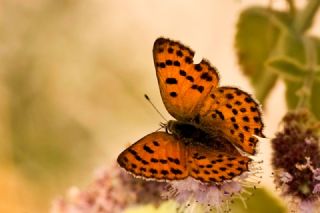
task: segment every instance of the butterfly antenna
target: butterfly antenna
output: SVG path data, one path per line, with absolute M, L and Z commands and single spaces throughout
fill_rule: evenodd
M 168 121 L 167 120 L 163 115 L 155 106 L 150 99 L 148 95 L 144 94 L 145 99 L 151 104 L 151 105 L 158 113 L 167 123 Z

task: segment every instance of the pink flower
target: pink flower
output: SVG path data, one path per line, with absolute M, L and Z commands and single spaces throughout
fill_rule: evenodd
M 292 181 L 293 177 L 287 172 L 281 172 L 280 175 L 280 181 L 284 183 L 288 183 Z
M 320 183 L 319 183 L 315 185 L 313 189 L 312 193 L 316 194 L 316 193 L 320 194 Z
M 283 130 L 278 132 L 275 138 L 272 139 L 273 155 L 272 163 L 275 171 L 274 174 L 275 183 L 281 191 L 282 195 L 289 200 L 289 203 L 294 203 L 294 205 L 288 206 L 292 209 L 302 212 L 315 212 L 320 202 L 320 169 L 315 167 L 320 166 L 320 159 L 319 136 L 318 132 L 314 127 L 316 123 L 311 119 L 311 115 L 303 111 L 299 112 L 289 113 L 283 118 Z
M 126 208 L 133 205 L 144 204 L 152 204 L 159 205 L 162 201 L 160 195 L 166 185 L 167 184 L 153 181 L 147 181 L 135 178 L 123 171 L 117 166 L 113 166 L 110 168 L 104 169 L 97 172 L 96 177 L 93 183 L 89 185 L 86 189 L 82 190 L 76 187 L 71 187 L 68 192 L 66 198 L 59 198 L 54 201 L 51 209 L 51 213 L 114 213 L 121 212 Z
M 258 182 L 250 182 L 248 179 L 250 173 L 255 173 L 250 171 L 251 172 L 246 172 L 230 181 L 226 181 L 220 184 L 210 183 L 203 183 L 194 179 L 190 177 L 184 180 L 175 181 L 169 182 L 170 186 L 168 191 L 163 194 L 164 197 L 173 199 L 177 201 L 180 205 L 180 209 L 186 211 L 190 210 L 191 212 L 195 206 L 200 206 L 206 213 L 214 209 L 218 211 L 226 211 L 230 210 L 230 205 L 231 201 L 235 198 L 239 198 L 243 201 L 243 192 L 246 192 L 246 189 L 250 187 L 255 188 L 255 184 Z

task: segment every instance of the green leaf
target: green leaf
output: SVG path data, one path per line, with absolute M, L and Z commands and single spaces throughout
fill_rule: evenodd
M 306 77 L 308 73 L 303 65 L 300 64 L 296 61 L 289 58 L 283 57 L 279 57 L 277 58 L 273 58 L 269 60 L 266 62 L 266 66 L 269 66 L 273 72 L 285 80 L 291 81 L 295 81 L 299 82 L 303 81 Z
M 242 68 L 242 70 L 246 75 L 251 76 L 258 72 L 261 72 L 265 61 L 273 51 L 276 45 L 281 32 L 281 27 L 279 23 L 287 23 L 288 21 L 287 14 L 278 12 L 266 8 L 255 7 L 244 10 L 240 15 L 239 20 L 237 24 L 237 29 L 235 41 L 235 45 L 237 52 L 238 60 Z M 276 18 L 278 22 L 274 21 Z
M 274 73 L 269 71 L 264 65 L 267 59 L 270 55 L 274 54 L 279 38 L 285 28 L 290 22 L 289 15 L 283 12 L 279 12 L 271 9 L 258 7 L 253 7 L 243 11 L 240 16 L 237 26 L 237 30 L 235 40 L 235 45 L 237 52 L 238 61 L 244 74 L 250 78 L 251 82 L 254 87 L 256 92 L 256 96 L 263 105 L 267 96 L 273 87 L 278 77 Z
M 320 82 L 318 81 L 314 81 L 314 83 L 312 89 L 310 100 L 310 104 L 311 110 L 313 113 L 317 118 L 318 119 L 320 119 Z
M 302 36 L 299 36 L 295 34 L 292 30 L 286 30 L 288 31 L 284 31 L 279 40 L 279 52 L 284 56 L 295 63 L 304 66 L 306 63 L 306 53 L 304 45 L 302 40 Z

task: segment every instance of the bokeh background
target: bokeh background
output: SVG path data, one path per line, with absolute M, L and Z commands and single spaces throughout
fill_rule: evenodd
M 190 0 L 141 0 L 129 1 L 93 0 L 89 1 L 69 0 L 0 0 L 0 212 L 25 213 L 47 212 L 53 199 L 62 194 L 72 185 L 85 186 L 92 180 L 93 171 L 100 167 L 113 164 L 119 152 L 145 135 L 158 129 L 161 118 L 144 99 L 143 94 L 148 94 L 153 102 L 166 117 L 170 118 L 164 107 L 160 95 L 152 60 L 152 46 L 155 39 L 162 36 L 181 41 L 196 51 L 195 61 L 200 61 L 202 57 L 209 59 L 219 70 L 221 78 L 221 85 L 237 86 L 251 93 L 254 92 L 247 79 L 240 71 L 235 54 L 234 41 L 237 20 L 241 11 L 249 6 L 258 5 L 266 6 L 272 3 L 273 8 L 286 8 L 285 1 L 279 0 L 204 0 L 200 1 Z M 264 107 L 265 133 L 270 139 L 279 126 L 279 122 L 286 111 L 284 97 L 284 85 L 279 81 Z M 269 139 L 261 140 L 259 159 L 263 159 L 263 186 L 276 196 L 272 180 L 269 162 L 271 153 Z M 320 34 L 320 20 L 318 15 L 311 33 Z M 296 2 L 302 5 L 306 2 L 302 0 Z

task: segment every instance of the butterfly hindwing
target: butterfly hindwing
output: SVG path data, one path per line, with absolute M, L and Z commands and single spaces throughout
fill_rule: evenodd
M 194 52 L 192 50 L 178 42 L 163 38 L 159 38 L 154 42 L 153 52 L 155 67 L 161 94 L 164 103 L 169 113 L 178 120 L 183 121 L 187 121 L 193 118 L 198 106 L 209 93 L 213 87 L 217 87 L 219 79 L 218 74 L 215 69 L 210 65 L 208 61 L 203 60 L 198 64 L 193 63 Z
M 207 127 L 205 128 L 218 129 L 222 132 L 227 139 L 247 153 L 254 154 L 257 141 L 259 140 L 254 135 L 264 137 L 263 132 L 263 123 L 261 119 L 261 114 L 260 107 L 250 95 L 240 89 L 231 87 L 220 87 L 212 90 L 207 99 L 205 99 L 200 109 L 199 113 L 201 120 L 200 125 Z
M 137 176 L 143 177 L 148 179 L 167 180 L 180 180 L 190 176 L 203 182 L 222 182 L 233 178 L 248 170 L 248 165 L 250 161 L 250 158 L 243 156 L 231 145 L 225 145 L 222 147 L 227 147 L 228 152 L 219 149 L 215 150 L 210 147 L 196 143 L 190 143 L 186 145 L 180 141 L 175 139 L 175 137 L 164 132 L 154 132 L 144 137 L 121 153 L 118 158 L 118 162 L 120 166 Z
M 230 180 L 248 170 L 248 165 L 251 159 L 245 156 L 242 156 L 234 147 L 234 151 L 238 154 L 232 154 L 225 152 L 221 151 L 213 150 L 206 146 L 200 144 L 188 146 L 188 165 L 189 175 L 198 180 L 202 182 L 222 182 L 226 180 Z
M 178 180 L 186 178 L 188 176 L 188 172 L 186 168 L 186 156 L 187 152 L 184 144 L 175 139 L 175 137 L 165 132 L 154 132 L 144 137 L 128 148 L 120 154 L 117 160 L 120 166 L 127 170 L 135 175 L 140 176 L 145 178 L 149 178 L 161 180 Z

